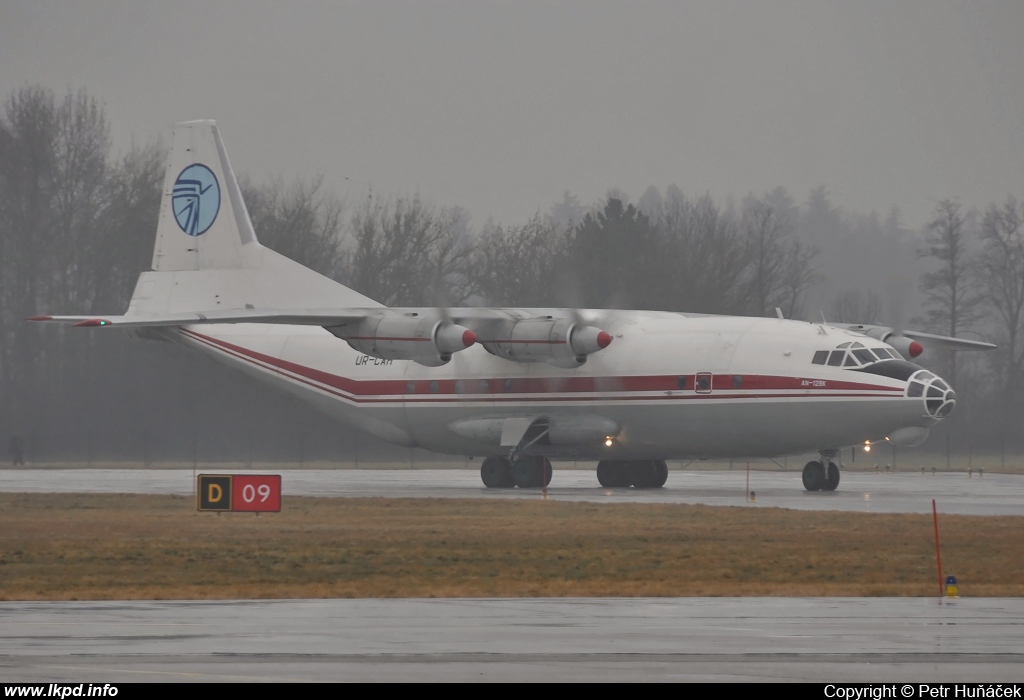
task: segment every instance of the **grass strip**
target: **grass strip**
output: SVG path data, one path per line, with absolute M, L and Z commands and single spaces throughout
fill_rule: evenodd
M 154 495 L 0 494 L 0 598 L 10 600 L 527 596 L 934 596 L 936 581 L 931 516 L 797 511 L 773 508 L 715 507 L 667 504 L 594 504 L 536 500 L 331 498 L 285 497 L 283 513 L 262 515 L 197 513 L 192 498 Z M 941 517 L 944 568 L 959 578 L 962 596 L 1024 595 L 1024 517 L 947 516 Z

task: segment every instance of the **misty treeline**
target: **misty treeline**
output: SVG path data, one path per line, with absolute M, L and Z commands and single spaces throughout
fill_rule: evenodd
M 533 307 L 634 308 L 764 316 L 844 322 L 880 323 L 966 337 L 977 334 L 1001 345 L 995 353 L 929 357 L 933 366 L 954 382 L 961 403 L 927 449 L 1019 450 L 1024 351 L 1024 207 L 1011 198 L 976 212 L 944 199 L 922 230 L 907 229 L 895 208 L 886 215 L 849 213 L 832 204 L 824 187 L 815 188 L 801 205 L 782 187 L 763 194 L 717 200 L 706 194 L 687 195 L 675 186 L 647 189 L 635 202 L 617 189 L 591 205 L 570 194 L 523 223 L 473 225 L 465 209 L 370 191 L 356 201 L 343 201 L 319 178 L 258 185 L 241 175 L 243 193 L 260 242 L 389 306 L 484 305 Z M 116 458 L 154 460 L 349 460 L 357 449 L 368 459 L 387 451 L 379 443 L 313 413 L 310 409 L 174 346 L 130 341 L 121 333 L 89 332 L 34 326 L 22 320 L 38 313 L 107 313 L 124 311 L 138 275 L 150 266 L 167 146 L 156 139 L 114 154 L 103 104 L 84 90 L 58 96 L 43 87 L 25 86 L 7 96 L 0 121 L 0 441 L 19 434 L 35 460 Z

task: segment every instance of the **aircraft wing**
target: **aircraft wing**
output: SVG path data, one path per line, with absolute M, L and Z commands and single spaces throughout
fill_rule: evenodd
M 929 347 L 935 347 L 950 350 L 987 350 L 996 349 L 996 345 L 986 342 L 933 334 L 910 330 L 897 331 L 890 327 L 875 325 L 830 323 L 828 325 L 856 332 L 888 342 L 902 336 L 914 341 L 918 341 Z
M 491 353 L 515 362 L 545 361 L 557 366 L 573 368 L 582 365 L 588 355 L 601 350 L 611 343 L 613 337 L 604 330 L 587 325 L 585 320 L 570 310 L 546 309 L 538 310 L 479 308 L 448 309 L 442 308 L 373 308 L 296 309 L 219 309 L 168 314 L 91 316 L 80 315 L 36 316 L 27 320 L 84 327 L 167 328 L 205 324 L 263 324 L 321 326 L 358 352 L 386 360 L 411 360 L 430 367 L 446 364 L 453 355 L 479 342 Z
M 29 317 L 28 321 L 54 323 L 79 327 L 168 327 L 185 325 L 250 323 L 339 327 L 374 317 L 402 317 L 441 318 L 444 313 L 450 321 L 476 328 L 511 319 L 506 310 L 495 308 L 458 308 L 442 310 L 432 307 L 404 308 L 375 307 L 370 308 L 316 309 L 219 309 L 200 312 L 187 312 L 163 315 L 44 315 Z M 544 313 L 556 318 L 568 317 L 569 312 L 563 309 L 544 309 Z
M 902 335 L 917 340 L 921 341 L 928 345 L 943 347 L 944 349 L 959 350 L 989 350 L 997 348 L 996 344 L 980 341 L 971 340 L 960 338 L 937 335 L 916 331 L 902 331 Z

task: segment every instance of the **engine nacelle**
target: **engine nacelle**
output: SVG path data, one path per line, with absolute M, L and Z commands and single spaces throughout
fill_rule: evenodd
M 590 326 L 578 324 L 568 319 L 526 319 L 504 325 L 493 337 L 481 342 L 488 351 L 499 357 L 517 362 L 545 362 L 562 368 L 575 368 L 584 364 L 588 356 L 608 346 L 612 340 L 612 336 L 603 330 Z
M 429 367 L 441 366 L 449 362 L 453 354 L 472 346 L 477 340 L 475 333 L 470 329 L 432 317 L 408 316 L 385 316 L 367 318 L 354 326 L 328 329 L 336 336 L 345 340 L 354 350 L 376 358 L 390 360 L 410 360 Z
M 865 334 L 888 344 L 900 354 L 904 359 L 909 360 L 916 358 L 923 352 L 923 346 L 918 342 L 897 333 L 891 329 L 875 327 L 866 331 Z

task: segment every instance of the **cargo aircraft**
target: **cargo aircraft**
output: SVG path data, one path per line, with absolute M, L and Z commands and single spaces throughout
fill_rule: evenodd
M 901 445 L 919 444 L 955 407 L 955 393 L 945 380 L 910 361 L 927 345 L 958 349 L 988 349 L 992 344 L 863 325 L 840 325 L 781 319 L 624 310 L 485 308 L 388 308 L 259 244 L 216 124 L 205 120 L 176 124 L 165 179 L 151 271 L 141 273 L 126 313 L 106 316 L 37 316 L 31 320 L 94 328 L 126 329 L 134 337 L 171 341 L 206 354 L 292 394 L 327 413 L 394 444 L 483 458 L 480 477 L 487 488 L 547 486 L 552 476 L 551 459 L 598 460 L 597 479 L 605 487 L 661 488 L 669 475 L 665 459 L 767 457 L 813 452 L 822 456 L 803 467 L 803 486 L 810 491 L 832 491 L 839 485 L 838 449 L 885 439 Z

